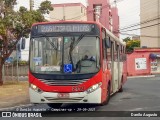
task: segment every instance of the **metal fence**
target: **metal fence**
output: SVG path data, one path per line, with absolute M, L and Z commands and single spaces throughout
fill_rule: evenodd
M 4 82 L 7 81 L 11 81 L 9 80 L 15 81 L 24 80 L 28 80 L 28 65 L 20 65 L 16 64 L 18 65 L 10 64 L 7 64 L 3 65 L 3 76 L 2 77 Z

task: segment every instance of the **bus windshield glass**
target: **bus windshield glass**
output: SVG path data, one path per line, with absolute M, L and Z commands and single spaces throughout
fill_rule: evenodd
M 35 73 L 44 74 L 82 74 L 95 73 L 99 71 L 100 67 L 100 58 L 99 37 L 97 36 L 89 35 L 91 36 L 84 35 L 86 34 L 82 34 L 78 36 L 68 36 L 50 37 L 44 36 L 36 37 L 31 39 L 30 54 L 30 68 L 31 72 Z

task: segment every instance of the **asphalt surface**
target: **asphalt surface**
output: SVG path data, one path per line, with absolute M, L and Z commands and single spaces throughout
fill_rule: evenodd
M 125 85 L 123 87 L 123 92 L 121 93 L 117 93 L 111 97 L 109 104 L 105 106 L 90 105 L 76 104 L 63 104 L 60 110 L 65 109 L 74 111 L 79 110 L 81 111 L 79 113 L 75 112 L 55 114 L 53 115 L 53 111 L 58 110 L 49 108 L 46 104 L 39 104 L 28 107 L 27 107 L 12 109 L 15 111 L 30 111 L 34 110 L 45 111 L 44 113 L 43 111 L 43 116 L 52 116 L 52 118 L 53 119 L 58 120 L 63 119 L 67 120 L 78 119 L 85 119 L 89 120 L 94 118 L 92 117 L 88 117 L 93 115 L 95 119 L 102 120 L 106 120 L 104 113 L 105 114 L 109 114 L 111 110 L 112 111 L 136 111 L 137 114 L 140 111 L 160 111 L 160 77 L 150 77 L 146 78 L 129 78 Z M 146 120 L 150 119 L 152 118 L 137 117 L 129 117 L 126 119 L 133 120 L 135 119 L 140 120 Z M 126 118 L 122 117 L 110 117 L 106 119 L 117 120 L 122 120 Z M 112 112 L 114 114 L 121 116 L 122 113 Z M 160 118 L 155 118 L 155 117 L 151 119 L 158 120 L 160 120 Z M 50 119 L 51 117 L 47 117 L 46 120 Z M 91 113 L 87 111 L 96 111 Z M 53 117 L 55 115 L 60 117 Z M 68 117 L 63 117 L 63 116 L 67 116 Z M 99 116 L 97 117 L 94 116 Z

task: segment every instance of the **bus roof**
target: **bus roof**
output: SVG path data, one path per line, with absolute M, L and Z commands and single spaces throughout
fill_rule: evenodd
M 92 21 L 54 21 L 52 22 L 42 22 L 34 23 L 32 26 L 43 24 L 52 24 L 65 23 L 84 23 L 88 24 L 86 23 L 101 25 L 99 23 Z
M 126 43 L 121 40 L 121 39 L 117 37 L 111 32 L 107 29 L 106 30 L 107 34 L 117 42 L 121 44 L 122 45 L 126 46 Z

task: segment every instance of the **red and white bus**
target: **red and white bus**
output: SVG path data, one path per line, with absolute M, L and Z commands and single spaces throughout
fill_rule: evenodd
M 51 22 L 37 23 L 33 25 L 31 30 L 30 51 L 30 61 L 29 80 L 30 88 L 29 86 L 30 100 L 33 103 L 47 103 L 51 107 L 57 107 L 64 103 L 91 103 L 104 105 L 107 104 L 112 94 L 122 90 L 122 86 L 126 80 L 126 73 L 124 69 L 125 57 L 125 43 L 123 42 L 106 29 L 100 24 L 95 22 L 69 21 L 64 22 L 60 21 L 61 22 Z

